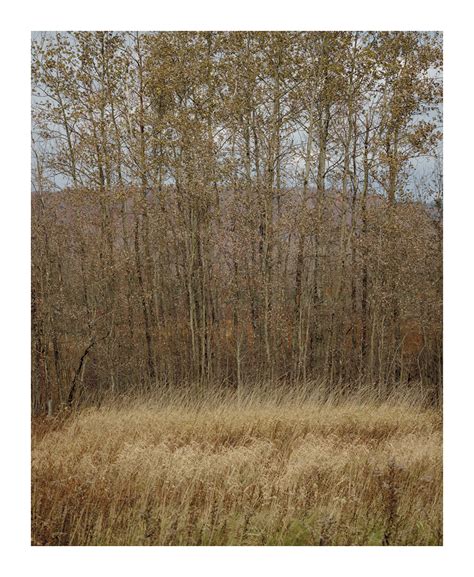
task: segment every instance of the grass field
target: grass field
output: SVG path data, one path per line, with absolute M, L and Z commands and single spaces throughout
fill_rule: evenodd
M 442 421 L 440 411 L 401 402 L 378 405 L 367 403 L 320 404 L 313 401 L 259 401 L 250 399 L 246 402 L 229 401 L 206 404 L 144 403 L 105 405 L 97 409 L 86 409 L 66 416 L 34 420 L 32 432 L 32 543 L 38 545 L 442 545 Z

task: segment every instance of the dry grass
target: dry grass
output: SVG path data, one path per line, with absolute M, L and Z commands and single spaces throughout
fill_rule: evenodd
M 32 543 L 39 545 L 442 545 L 442 424 L 440 411 L 401 404 L 368 405 L 364 404 L 323 405 L 312 402 L 253 402 L 244 403 L 226 402 L 220 404 L 192 406 L 137 404 L 84 410 L 64 418 L 33 422 L 32 469 Z

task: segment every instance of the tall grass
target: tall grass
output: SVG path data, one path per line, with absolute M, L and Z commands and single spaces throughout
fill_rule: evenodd
M 440 545 L 442 541 L 442 422 L 440 410 L 426 407 L 413 397 L 399 395 L 378 403 L 361 394 L 356 398 L 320 400 L 303 389 L 291 393 L 259 387 L 258 393 L 234 392 L 166 395 L 144 401 L 124 399 L 33 422 L 32 455 L 32 543 L 38 545 Z

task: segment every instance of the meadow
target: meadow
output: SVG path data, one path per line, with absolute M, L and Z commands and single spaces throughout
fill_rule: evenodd
M 51 418 L 35 417 L 32 428 L 32 545 L 442 545 L 442 418 L 440 409 L 428 407 L 421 402 L 398 396 L 379 403 L 369 397 L 324 400 L 305 395 L 222 395 L 214 394 L 198 399 L 184 395 L 166 399 L 116 400 L 80 410 L 60 412 Z

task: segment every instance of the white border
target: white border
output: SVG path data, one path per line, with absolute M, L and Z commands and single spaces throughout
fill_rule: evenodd
M 284 575 L 307 572 L 335 575 L 445 575 L 469 566 L 473 519 L 471 462 L 472 452 L 470 417 L 474 405 L 471 359 L 473 355 L 473 318 L 472 231 L 474 220 L 471 167 L 474 163 L 472 108 L 474 102 L 471 31 L 467 2 L 452 2 L 400 0 L 394 3 L 356 0 L 333 3 L 243 0 L 226 4 L 222 1 L 161 2 L 84 0 L 70 3 L 43 0 L 3 6 L 1 111 L 3 119 L 0 158 L 2 162 L 1 230 L 2 265 L 2 327 L 1 338 L 3 395 L 1 423 L 3 451 L 7 458 L 2 458 L 0 540 L 4 554 L 1 562 L 6 574 L 63 575 L 127 575 L 144 571 L 166 575 L 257 575 Z M 351 30 L 443 30 L 445 34 L 445 251 L 445 546 L 441 548 L 264 548 L 30 548 L 29 453 L 29 417 L 30 343 L 29 339 L 30 241 L 30 158 L 29 93 L 30 31 L 68 29 L 163 30 L 247 30 Z

